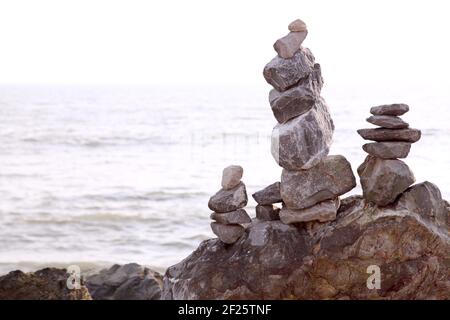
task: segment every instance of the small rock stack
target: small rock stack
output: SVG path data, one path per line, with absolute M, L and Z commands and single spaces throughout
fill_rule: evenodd
M 379 206 L 385 206 L 395 201 L 399 195 L 415 182 L 415 177 L 407 164 L 397 158 L 406 158 L 409 153 L 412 143 L 417 142 L 421 136 L 421 130 L 409 128 L 409 124 L 404 121 L 399 117 L 409 111 L 409 106 L 405 104 L 392 104 L 373 107 L 370 111 L 372 115 L 366 120 L 370 123 L 378 126 L 381 128 L 361 129 L 356 132 L 365 140 L 370 140 L 376 142 L 363 145 L 363 150 L 369 154 L 358 169 L 364 198 L 369 201 L 373 202 Z
M 240 224 L 250 223 L 251 219 L 247 213 L 243 208 L 247 205 L 248 199 L 245 185 L 241 180 L 243 173 L 243 168 L 240 166 L 232 165 L 227 167 L 223 170 L 222 181 L 222 189 L 218 191 L 215 195 L 209 199 L 208 206 L 213 212 L 210 217 L 215 221 L 211 223 L 212 230 L 218 237 L 221 241 L 227 244 L 231 244 L 237 241 L 244 233 L 246 229 Z
M 308 33 L 306 25 L 302 20 L 296 20 L 289 25 L 289 34 L 275 42 L 274 49 L 279 54 L 265 66 L 263 74 L 266 80 L 274 89 L 270 91 L 269 100 L 273 113 L 278 123 L 272 132 L 271 151 L 277 163 L 283 168 L 281 182 L 275 183 L 253 195 L 258 205 L 256 209 L 258 219 L 267 220 L 281 219 L 285 224 L 312 221 L 325 221 L 334 220 L 339 206 L 339 196 L 351 190 L 356 184 L 349 162 L 342 156 L 328 156 L 334 130 L 334 126 L 326 103 L 320 95 L 323 84 L 320 65 L 315 62 L 315 58 L 310 50 L 301 46 Z M 272 204 L 282 202 L 282 210 L 277 209 Z

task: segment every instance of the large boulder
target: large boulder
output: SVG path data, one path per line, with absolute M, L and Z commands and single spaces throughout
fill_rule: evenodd
M 450 239 L 449 230 L 437 229 L 433 221 L 424 221 L 419 214 L 405 209 L 373 207 L 360 197 L 353 196 L 342 201 L 336 220 L 329 222 L 317 224 L 314 230 L 307 230 L 304 225 L 286 225 L 279 221 L 264 221 L 254 220 L 243 236 L 234 245 L 226 245 L 216 239 L 206 240 L 187 258 L 167 270 L 164 279 L 163 299 L 240 299 L 244 300 L 261 299 L 450 299 L 450 266 L 449 262 Z M 375 267 L 380 267 L 381 289 L 369 289 L 367 284 L 372 273 L 367 272 Z

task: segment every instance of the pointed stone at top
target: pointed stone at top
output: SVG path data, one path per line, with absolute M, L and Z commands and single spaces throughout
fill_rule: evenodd
M 307 31 L 307 27 L 305 23 L 301 19 L 297 19 L 290 23 L 288 27 L 289 31 L 294 32 L 300 32 Z

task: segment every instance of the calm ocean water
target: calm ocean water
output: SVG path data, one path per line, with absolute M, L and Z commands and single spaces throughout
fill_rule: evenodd
M 244 181 L 250 194 L 279 179 L 281 170 L 270 155 L 270 133 L 275 123 L 267 99 L 269 87 L 63 87 L 1 86 L 0 94 L 0 275 L 15 268 L 29 270 L 48 265 L 66 266 L 75 262 L 85 269 L 135 261 L 161 271 L 184 258 L 203 240 L 212 237 L 207 204 L 208 198 L 220 188 L 221 169 L 230 163 L 244 166 Z M 449 172 L 450 156 L 450 96 L 433 96 L 414 89 L 403 95 L 388 92 L 349 90 L 325 90 L 323 94 L 329 104 L 336 127 L 332 154 L 343 154 L 351 161 L 354 171 L 366 156 L 360 146 L 365 142 L 356 134 L 356 129 L 371 126 L 365 122 L 370 106 L 380 103 L 405 102 L 410 104 L 411 110 L 404 118 L 414 127 L 422 129 L 423 139 L 414 145 L 407 161 L 419 181 L 428 180 L 437 184 L 446 198 L 450 198 Z M 247 211 L 254 217 L 254 201 L 250 199 Z M 360 193 L 359 187 L 351 193 Z

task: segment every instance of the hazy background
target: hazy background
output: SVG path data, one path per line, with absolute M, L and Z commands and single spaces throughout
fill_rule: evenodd
M 404 118 L 424 133 L 422 139 L 414 145 L 407 161 L 419 181 L 429 180 L 437 184 L 445 197 L 450 198 L 449 176 L 450 154 L 450 119 L 448 81 L 450 51 L 447 36 L 450 25 L 446 1 L 232 1 L 48 1 L 0 1 L 0 255 L 0 273 L 19 268 L 29 270 L 45 265 L 81 264 L 85 268 L 135 261 L 161 270 L 179 261 L 197 247 L 200 241 L 213 236 L 209 227 L 208 198 L 220 188 L 221 168 L 232 163 L 244 166 L 244 180 L 250 194 L 279 179 L 280 169 L 270 155 L 269 136 L 275 123 L 267 99 L 269 88 L 262 76 L 263 66 L 274 57 L 273 42 L 287 33 L 287 24 L 299 16 L 308 24 L 309 34 L 304 44 L 312 50 L 322 67 L 325 83 L 323 94 L 329 105 L 336 127 L 332 152 L 343 154 L 351 161 L 354 171 L 366 156 L 360 147 L 364 143 L 355 130 L 370 125 L 364 122 L 372 105 L 405 101 L 412 109 Z M 250 198 L 248 211 L 253 217 L 255 202 Z

